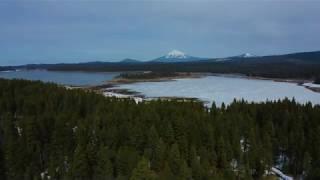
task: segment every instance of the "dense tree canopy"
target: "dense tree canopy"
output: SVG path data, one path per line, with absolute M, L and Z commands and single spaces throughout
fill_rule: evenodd
M 320 107 L 307 104 L 297 104 L 294 99 L 255 104 L 242 101 L 235 101 L 231 105 L 218 108 L 213 104 L 212 108 L 208 109 L 198 102 L 186 102 L 157 100 L 136 104 L 133 100 L 125 99 L 106 98 L 96 93 L 79 90 L 68 90 L 53 84 L 48 84 L 18 80 L 0 80 L 0 179 L 133 179 L 238 179 L 260 179 L 270 167 L 276 166 L 292 176 L 303 176 L 310 179 L 320 179 Z
M 318 76 L 320 76 L 320 63 L 304 63 L 300 64 L 287 61 L 283 61 L 280 57 L 279 61 L 272 61 L 256 59 L 227 61 L 218 62 L 212 61 L 205 61 L 170 63 L 156 63 L 152 62 L 132 64 L 114 63 L 98 63 L 76 64 L 65 64 L 51 65 L 40 67 L 46 69 L 54 71 L 73 71 L 106 72 L 119 71 L 117 72 L 132 71 L 151 71 L 161 73 L 168 72 L 172 73 L 177 72 L 197 72 L 235 74 L 243 74 L 249 76 L 259 76 L 269 78 L 283 78 L 306 79 L 313 79 Z M 30 69 L 39 68 L 38 66 L 29 66 Z
M 166 77 L 175 77 L 179 75 L 179 73 L 173 72 L 128 72 L 124 73 L 121 73 L 117 78 L 134 79 L 154 79 Z

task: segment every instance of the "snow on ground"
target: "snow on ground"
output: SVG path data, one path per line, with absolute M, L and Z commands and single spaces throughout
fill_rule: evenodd
M 286 180 L 293 180 L 293 178 L 289 176 L 286 175 L 278 169 L 273 167 L 272 166 L 271 171 L 280 177 L 281 179 Z
M 143 98 L 139 97 L 135 97 L 131 95 L 127 95 L 118 93 L 110 92 L 104 92 L 104 94 L 103 92 L 104 96 L 109 97 L 124 98 L 129 98 L 134 100 L 137 104 L 143 101 Z
M 308 83 L 304 83 L 303 86 L 305 86 L 315 88 L 320 88 L 320 84 Z
M 21 127 L 17 126 L 16 127 L 17 131 L 19 136 L 22 136 L 22 133 L 23 129 Z
M 250 147 L 250 145 L 248 141 L 243 138 L 241 138 L 240 141 L 241 148 L 242 152 L 248 152 Z

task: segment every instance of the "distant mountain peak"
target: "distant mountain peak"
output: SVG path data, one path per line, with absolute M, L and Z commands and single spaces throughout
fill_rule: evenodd
M 125 59 L 124 59 L 121 61 L 119 62 L 126 63 L 139 63 L 140 61 L 135 59 L 127 58 Z
M 181 51 L 177 50 L 172 50 L 167 54 L 151 61 L 156 62 L 167 62 L 165 63 L 172 62 L 188 62 L 202 60 L 207 58 L 201 58 L 187 55 L 187 54 Z
M 170 58 L 179 58 L 184 59 L 188 57 L 184 52 L 177 50 L 173 50 L 169 52 L 169 53 L 164 57 L 169 59 Z
M 239 57 L 246 58 L 255 57 L 257 56 L 250 53 L 245 53 L 238 56 Z

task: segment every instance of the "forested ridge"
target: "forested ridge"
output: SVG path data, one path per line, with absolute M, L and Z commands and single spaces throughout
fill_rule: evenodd
M 217 62 L 208 60 L 208 61 L 183 62 L 175 63 L 158 63 L 150 62 L 133 64 L 131 63 L 94 63 L 72 64 L 67 64 L 47 65 L 42 68 L 53 71 L 76 71 L 99 72 L 112 72 L 117 71 L 121 72 L 130 71 L 142 71 L 165 72 L 194 72 L 217 73 L 222 73 L 227 74 L 238 73 L 243 74 L 249 76 L 259 76 L 269 78 L 280 78 L 313 79 L 320 76 L 320 63 L 303 63 L 301 64 L 278 60 L 280 61 L 278 62 L 256 59 L 252 58 L 252 60 L 244 60 L 238 59 L 233 61 Z M 36 69 L 40 67 L 34 66 L 36 67 L 30 66 L 29 69 Z
M 255 104 L 242 101 L 235 101 L 231 105 L 218 108 L 213 104 L 212 108 L 208 109 L 198 102 L 185 102 L 158 100 L 136 104 L 133 100 L 124 99 L 106 98 L 96 93 L 79 90 L 67 90 L 54 84 L 16 80 L 0 80 L 0 179 L 105 179 L 164 179 L 262 179 L 265 172 L 273 166 L 279 165 L 283 172 L 295 177 L 302 176 L 308 179 L 320 179 L 320 106 L 313 106 L 309 103 L 302 105 L 288 99 L 280 101 Z
M 126 73 L 122 73 L 118 76 L 116 78 L 133 79 L 149 79 L 166 78 L 175 77 L 179 76 L 179 73 L 171 72 L 124 72 Z
M 186 62 L 165 62 L 143 61 L 130 60 L 130 59 L 118 62 L 94 62 L 65 64 L 32 64 L 20 66 L 2 67 L 0 65 L 0 71 L 18 69 L 44 69 L 54 71 L 76 71 L 99 72 L 111 72 L 118 71 L 116 72 L 139 71 L 150 71 L 163 74 L 167 73 L 186 72 L 224 73 L 229 74 L 240 73 L 249 76 L 259 76 L 269 78 L 307 79 L 315 80 L 316 78 L 320 78 L 320 51 L 316 51 L 312 52 L 305 52 L 280 55 L 260 56 L 252 57 L 248 58 L 238 57 L 215 58 L 211 59 Z

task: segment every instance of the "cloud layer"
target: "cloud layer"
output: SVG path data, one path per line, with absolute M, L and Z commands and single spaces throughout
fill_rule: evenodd
M 127 57 L 145 60 L 149 60 L 162 55 L 172 49 L 179 49 L 192 55 L 206 57 L 220 57 L 240 54 L 246 52 L 260 55 L 285 53 L 299 51 L 307 51 L 320 50 L 320 25 L 319 21 L 320 15 L 320 2 L 314 1 L 119 1 L 77 1 L 73 0 L 57 1 L 4 1 L 0 1 L 0 65 L 11 65 L 31 63 L 79 62 L 97 60 L 113 61 L 122 59 Z

